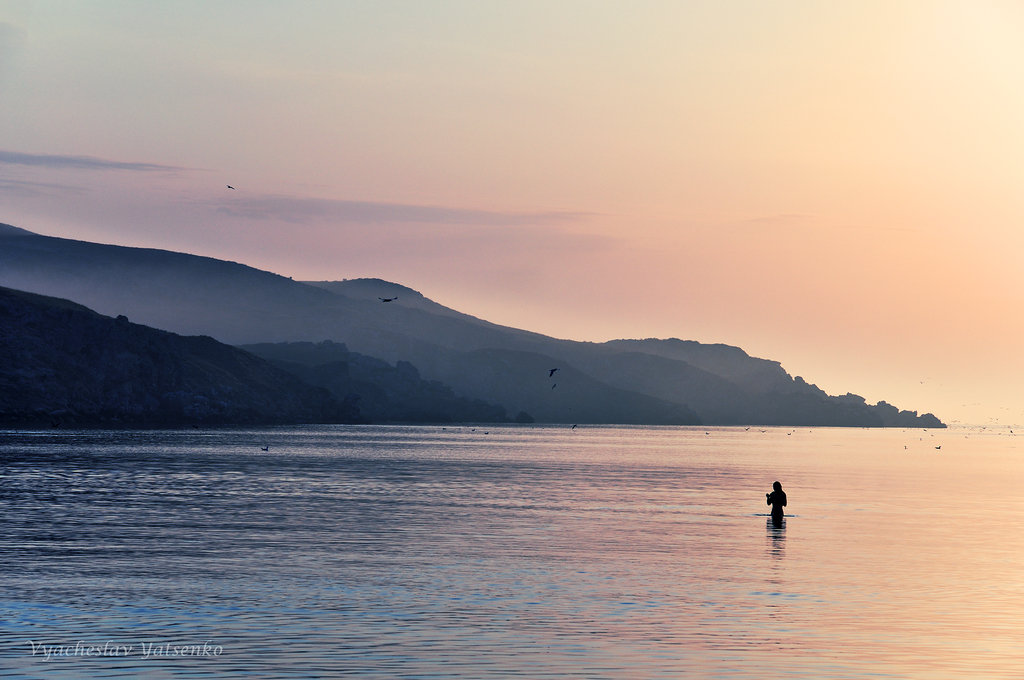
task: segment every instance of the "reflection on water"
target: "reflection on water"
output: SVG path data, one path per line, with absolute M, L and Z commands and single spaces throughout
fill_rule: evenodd
M 776 517 L 769 515 L 766 520 L 766 529 L 770 556 L 774 558 L 780 558 L 784 556 L 785 546 L 786 517 Z
M 508 427 L 504 428 L 328 427 L 249 431 L 0 433 L 0 565 L 0 677 L 324 677 L 548 678 L 763 677 L 768 667 L 774 677 L 1021 678 L 1019 613 L 1024 605 L 1019 454 L 1012 439 L 945 440 L 941 458 L 919 432 L 842 430 L 746 432 L 741 429 Z M 779 476 L 786 479 L 791 514 L 776 525 L 764 512 L 763 487 Z

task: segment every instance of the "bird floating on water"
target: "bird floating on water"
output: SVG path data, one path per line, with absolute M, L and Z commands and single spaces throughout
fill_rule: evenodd
M 387 298 L 381 297 L 377 298 L 382 302 L 386 303 L 394 301 L 398 299 L 397 295 L 394 297 Z

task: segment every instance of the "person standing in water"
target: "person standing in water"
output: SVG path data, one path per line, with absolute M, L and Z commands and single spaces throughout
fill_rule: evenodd
M 780 523 L 784 516 L 784 512 L 783 508 L 787 505 L 787 499 L 786 494 L 783 490 L 780 482 L 776 480 L 773 484 L 773 491 L 766 494 L 766 504 L 772 506 L 771 513 L 772 520 Z

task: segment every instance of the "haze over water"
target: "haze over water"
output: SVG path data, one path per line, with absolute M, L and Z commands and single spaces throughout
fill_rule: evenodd
M 1024 675 L 1018 615 L 1024 608 L 1021 445 L 1008 430 L 882 430 L 749 428 L 333 427 L 157 432 L 29 432 L 0 434 L 0 564 L 0 677 L 239 677 L 626 678 L 1018 678 Z M 763 496 L 778 478 L 790 496 L 786 523 L 773 527 Z M 206 645 L 220 653 L 172 655 L 170 649 Z M 108 653 L 85 656 L 89 644 Z

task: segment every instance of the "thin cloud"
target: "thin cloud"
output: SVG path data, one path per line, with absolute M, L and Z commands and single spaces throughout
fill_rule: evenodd
M 73 193 L 81 194 L 85 192 L 82 188 L 62 184 L 9 179 L 0 177 L 0 194 L 5 194 L 26 197 L 34 197 L 50 195 Z
M 788 213 L 786 214 L 778 214 L 751 218 L 743 221 L 743 225 L 754 227 L 775 228 L 784 228 L 804 226 L 809 224 L 815 219 L 813 215 L 794 213 Z
M 846 225 L 841 225 L 837 228 L 842 229 L 860 231 L 877 231 L 900 232 L 919 232 L 919 229 L 912 227 L 893 226 L 881 225 L 870 225 L 848 224 Z
M 218 205 L 218 211 L 224 214 L 250 219 L 277 220 L 295 223 L 324 220 L 342 223 L 375 224 L 418 223 L 498 226 L 509 226 L 573 221 L 590 216 L 590 213 L 559 211 L 518 212 L 514 211 L 495 211 L 439 206 L 297 197 L 271 195 L 232 199 L 229 205 Z
M 911 228 L 897 226 L 854 224 L 829 224 L 815 215 L 792 213 L 758 217 L 745 220 L 742 225 L 749 227 L 775 229 L 789 229 L 809 227 L 817 227 L 859 231 L 863 230 L 870 231 L 918 231 Z
M 87 156 L 70 155 L 36 154 L 0 150 L 0 163 L 57 169 L 96 170 L 110 170 L 139 172 L 176 171 L 184 169 L 179 167 L 152 163 L 118 161 Z

